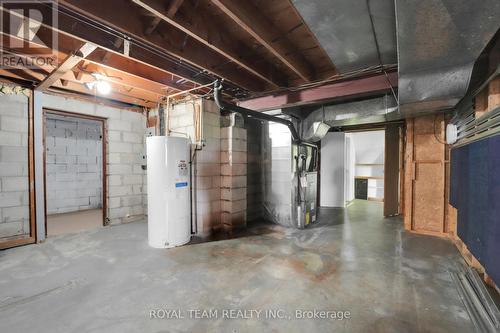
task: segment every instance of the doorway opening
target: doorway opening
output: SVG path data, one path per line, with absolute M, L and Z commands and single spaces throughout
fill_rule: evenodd
M 366 131 L 346 133 L 346 201 L 349 202 L 355 199 L 382 202 L 384 201 L 384 170 L 385 130 L 376 130 L 372 131 Z
M 105 119 L 52 110 L 44 110 L 45 174 L 46 200 L 46 236 L 53 236 L 74 233 L 100 228 L 105 225 L 106 197 L 105 140 Z
M 401 128 L 400 124 L 386 124 L 373 128 L 351 129 L 340 132 L 330 132 L 321 140 L 320 185 L 320 206 L 334 208 L 338 207 L 343 208 L 357 201 L 363 200 L 378 203 L 383 207 L 383 216 L 396 216 L 402 212 L 401 188 L 400 175 L 402 171 L 402 157 Z

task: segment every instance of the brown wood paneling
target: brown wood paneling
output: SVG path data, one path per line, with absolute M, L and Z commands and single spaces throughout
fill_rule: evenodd
M 386 126 L 385 131 L 384 178 L 384 216 L 392 216 L 399 215 L 399 153 L 400 155 L 399 146 L 399 125 L 390 124 Z
M 414 183 L 414 199 L 413 228 L 416 232 L 420 230 L 439 233 L 443 231 L 444 203 L 444 184 L 442 174 L 443 165 L 440 163 L 417 163 L 416 168 L 416 175 Z
M 446 187 L 447 169 L 447 149 L 444 139 L 445 124 L 443 114 L 408 119 L 407 123 L 404 166 L 405 172 L 404 187 L 405 229 L 422 233 L 444 236 L 448 231 L 446 199 L 447 199 Z

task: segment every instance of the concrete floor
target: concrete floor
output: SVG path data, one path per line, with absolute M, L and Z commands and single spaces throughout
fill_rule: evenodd
M 170 250 L 154 250 L 147 246 L 147 227 L 145 223 L 134 223 L 49 239 L 46 243 L 8 250 L 0 253 L 0 332 L 301 332 L 473 332 L 473 327 L 448 272 L 461 257 L 450 241 L 404 232 L 401 218 L 382 219 L 382 204 L 375 202 L 357 201 L 347 209 L 325 209 L 321 211 L 320 224 L 308 230 L 289 230 L 276 226 L 257 226 L 240 238 L 192 245 Z M 182 316 L 188 317 L 188 310 L 218 309 L 218 319 L 150 319 L 150 310 L 179 308 Z M 223 309 L 261 310 L 282 309 L 288 314 L 283 319 L 247 319 L 220 319 Z M 350 311 L 351 319 L 339 321 L 326 319 L 294 319 L 296 309 Z
M 90 209 L 90 210 L 50 215 L 47 216 L 47 236 L 54 236 L 74 233 L 101 228 L 103 225 L 103 213 L 102 209 Z

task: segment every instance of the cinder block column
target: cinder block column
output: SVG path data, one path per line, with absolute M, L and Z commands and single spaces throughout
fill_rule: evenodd
M 247 218 L 247 131 L 243 128 L 232 126 L 221 128 L 221 199 L 222 221 L 224 230 L 231 230 L 246 226 Z

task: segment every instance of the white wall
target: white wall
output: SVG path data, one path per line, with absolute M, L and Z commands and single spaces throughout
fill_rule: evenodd
M 145 141 L 146 119 L 144 114 L 124 109 L 83 101 L 76 99 L 48 94 L 43 94 L 43 107 L 64 111 L 97 116 L 106 118 L 107 128 L 107 162 L 108 216 L 110 224 L 117 224 L 144 219 L 146 196 L 146 174 L 142 167 L 145 163 Z
M 356 132 L 349 134 L 353 141 L 355 149 L 355 161 L 356 165 L 355 172 L 355 176 L 360 177 L 384 177 L 384 166 L 385 140 L 385 131 L 378 131 Z M 384 183 L 383 179 L 368 179 L 368 198 L 383 199 L 384 191 Z
M 0 94 L 0 239 L 2 238 L 30 234 L 29 214 L 28 167 L 28 96 L 21 94 L 6 95 Z
M 320 206 L 325 207 L 345 207 L 345 193 L 344 189 L 345 185 L 345 151 L 346 147 L 345 142 L 346 140 L 345 133 L 335 132 L 330 132 L 321 140 L 321 145 L 320 198 Z
M 47 114 L 45 123 L 46 165 L 47 214 L 52 214 L 69 212 L 102 207 L 102 139 L 103 131 L 101 122 L 74 117 L 69 117 L 51 114 Z

